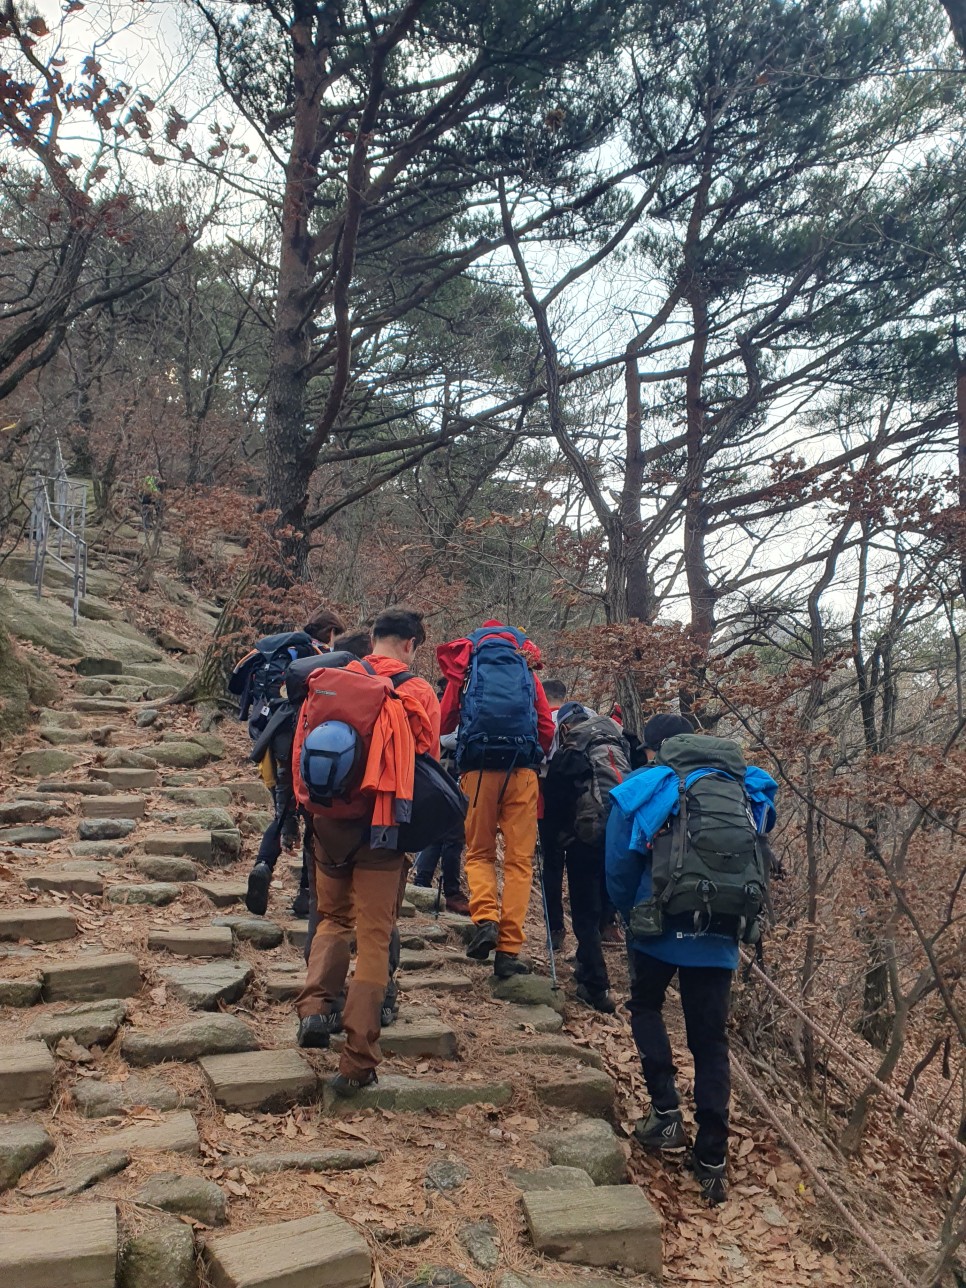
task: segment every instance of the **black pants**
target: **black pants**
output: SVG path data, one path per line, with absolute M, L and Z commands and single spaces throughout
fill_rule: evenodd
M 559 823 L 555 817 L 545 815 L 538 823 L 542 868 L 543 886 L 546 897 L 548 917 L 551 933 L 555 935 L 565 931 L 563 904 L 563 880 L 565 864 L 565 853 L 557 838 L 559 834 Z
M 284 729 L 273 739 L 270 748 L 276 781 L 273 791 L 274 801 L 274 817 L 263 835 L 255 861 L 266 864 L 274 871 L 284 842 L 297 840 L 299 833 L 299 817 L 293 782 L 292 761 L 293 731 Z M 307 828 L 303 845 L 302 868 L 300 888 L 308 889 L 312 860 L 308 848 Z
M 565 861 L 569 891 L 571 922 L 577 943 L 575 979 L 595 993 L 607 991 L 609 979 L 601 944 L 601 877 L 604 867 L 603 848 L 573 842 L 565 850 Z
M 730 1072 L 726 1026 L 734 971 L 717 967 L 677 967 L 633 949 L 628 950 L 631 986 L 630 1010 L 632 1031 L 642 1061 L 643 1075 L 654 1107 L 659 1110 L 675 1109 L 679 1103 L 675 1080 L 676 1070 L 662 1012 L 666 991 L 677 970 L 687 1039 L 695 1067 L 694 1095 L 698 1130 L 694 1148 L 695 1158 L 714 1166 L 724 1161 L 727 1149 L 730 1090 Z
M 465 841 L 463 829 L 459 828 L 453 835 L 422 850 L 417 857 L 412 872 L 412 877 L 414 884 L 428 887 L 433 885 L 438 864 L 442 862 L 442 876 L 443 892 L 446 897 L 458 896 L 461 892 L 461 864 Z

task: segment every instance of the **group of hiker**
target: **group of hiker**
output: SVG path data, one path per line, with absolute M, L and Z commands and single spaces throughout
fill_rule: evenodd
M 774 824 L 775 781 L 746 762 L 736 742 L 697 733 L 686 714 L 654 713 L 636 737 L 623 729 L 619 706 L 604 715 L 569 697 L 562 680 L 541 681 L 542 653 L 525 632 L 493 619 L 435 651 L 440 676 L 435 689 L 413 669 L 426 637 L 421 613 L 392 606 L 367 626 L 349 632 L 337 614 L 321 607 L 301 630 L 261 638 L 235 668 L 230 685 L 254 742 L 252 755 L 276 803 L 249 877 L 246 905 L 257 916 L 267 912 L 273 871 L 283 849 L 302 852 L 301 883 L 291 911 L 308 919 L 306 984 L 296 998 L 299 1046 L 325 1049 L 336 1031 L 346 1035 L 332 1091 L 348 1097 L 377 1082 L 380 1031 L 397 1017 L 398 918 L 410 869 L 416 885 L 440 884 L 437 907 L 472 919 L 466 956 L 492 964 L 498 980 L 532 972 L 523 951 L 536 863 L 550 962 L 565 940 L 563 882 L 566 875 L 575 952 L 574 982 L 577 999 L 600 1013 L 616 1011 L 603 945 L 626 938 L 630 986 L 628 1012 L 652 1106 L 634 1134 L 647 1150 L 684 1152 L 689 1144 L 662 1007 L 676 973 L 693 1064 L 696 1133 L 690 1156 L 692 1170 L 710 1204 L 725 1200 L 730 1081 L 726 1025 L 740 943 L 758 944 L 768 904 L 768 879 L 777 866 L 765 836 Z

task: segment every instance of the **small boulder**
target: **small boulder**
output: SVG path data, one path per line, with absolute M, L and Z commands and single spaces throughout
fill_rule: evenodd
M 572 1125 L 560 1127 L 537 1134 L 535 1143 L 545 1149 L 552 1165 L 580 1168 L 587 1172 L 596 1185 L 618 1185 L 626 1180 L 626 1157 L 623 1147 L 609 1124 L 601 1119 L 583 1119 Z
M 24 1173 L 53 1152 L 54 1143 L 43 1127 L 31 1121 L 0 1124 L 0 1191 L 14 1187 Z
M 148 727 L 154 724 L 159 718 L 159 711 L 155 708 L 144 708 L 137 712 L 135 723 L 137 727 L 142 728 Z
M 424 1182 L 424 1187 L 429 1190 L 444 1192 L 457 1190 L 468 1180 L 471 1174 L 469 1167 L 459 1158 L 435 1160 L 428 1166 Z
M 196 742 L 162 742 L 151 749 L 153 763 L 173 768 L 188 769 L 201 768 L 214 758 L 205 747 Z
M 121 884 L 109 886 L 104 894 L 109 902 L 128 905 L 137 904 L 159 907 L 172 903 L 180 896 L 181 887 L 175 884 L 158 882 L 146 884 Z
M 144 855 L 134 859 L 134 867 L 142 874 L 157 882 L 193 882 L 199 874 L 198 866 L 189 859 L 175 856 Z
M 185 1216 L 209 1226 L 223 1225 L 227 1218 L 227 1204 L 225 1194 L 217 1184 L 197 1176 L 163 1172 L 152 1175 L 136 1194 L 135 1201 L 176 1215 Z
M 279 946 L 283 941 L 284 935 L 282 928 L 275 923 L 268 920 L 240 915 L 214 918 L 212 924 L 216 926 L 229 926 L 235 939 L 252 943 L 255 947 L 263 949 L 272 949 Z
M 190 1227 L 175 1218 L 152 1224 L 129 1239 L 123 1246 L 119 1261 L 118 1288 L 197 1288 L 198 1281 L 193 1232 Z
M 135 820 L 131 819 L 111 818 L 85 818 L 80 821 L 78 828 L 78 835 L 81 841 L 104 841 L 124 838 L 134 831 L 137 825 Z
M 481 1269 L 487 1271 L 493 1271 L 500 1262 L 499 1235 L 497 1228 L 491 1221 L 468 1223 L 459 1233 L 459 1241 L 473 1262 Z
M 492 975 L 490 982 L 491 993 L 497 999 L 525 1006 L 547 1006 L 563 1014 L 566 1002 L 562 988 L 554 988 L 552 981 L 547 977 L 534 974 L 514 975 L 507 979 L 499 979 Z

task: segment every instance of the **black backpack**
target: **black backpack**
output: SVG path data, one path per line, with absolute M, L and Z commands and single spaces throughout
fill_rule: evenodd
M 239 696 L 238 720 L 249 718 L 249 732 L 253 739 L 257 738 L 265 728 L 274 707 L 281 699 L 281 692 L 287 667 L 296 659 L 322 655 L 323 649 L 306 632 L 285 632 L 260 638 L 251 650 L 236 665 L 229 680 L 228 691 Z
M 573 836 L 586 845 L 600 845 L 604 840 L 610 807 L 610 790 L 620 784 L 631 771 L 629 746 L 619 726 L 611 718 L 581 709 L 559 723 L 557 748 L 548 773 L 548 781 L 552 778 L 554 794 L 558 800 L 565 791 L 573 807 Z
M 634 908 L 631 919 L 632 933 L 637 937 L 662 933 L 665 917 L 683 919 L 696 931 L 731 934 L 740 941 L 755 943 L 760 939 L 763 913 L 768 901 L 768 868 L 766 849 L 758 833 L 744 783 L 746 764 L 738 744 L 730 740 L 684 733 L 665 740 L 654 763 L 673 769 L 679 780 L 679 811 L 653 840 L 652 898 Z

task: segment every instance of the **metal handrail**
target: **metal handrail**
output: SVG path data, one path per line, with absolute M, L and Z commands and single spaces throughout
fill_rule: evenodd
M 86 594 L 88 547 L 84 535 L 86 524 L 87 487 L 85 482 L 69 479 L 63 466 L 55 476 L 35 476 L 30 525 L 30 544 L 33 550 L 33 579 L 38 600 L 42 595 L 44 575 L 48 559 L 72 575 L 72 594 L 73 625 L 77 625 L 80 599 Z

